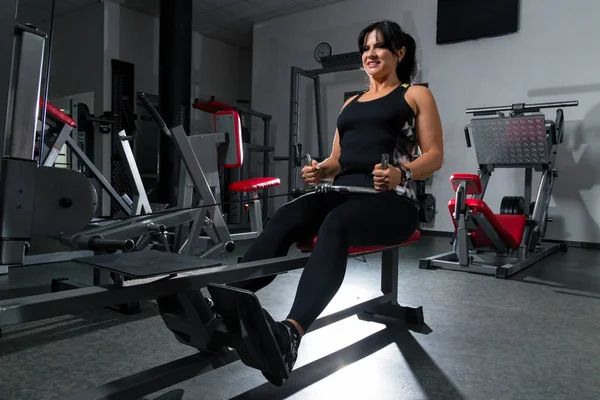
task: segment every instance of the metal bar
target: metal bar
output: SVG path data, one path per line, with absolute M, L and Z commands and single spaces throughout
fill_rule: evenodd
M 12 118 L 12 134 L 10 142 L 10 151 L 6 146 L 4 150 L 9 150 L 8 155 L 15 158 L 33 159 L 37 132 L 38 115 L 42 76 L 44 50 L 46 35 L 29 28 L 18 26 L 17 45 L 14 62 L 16 74 L 15 79 L 14 106 Z
M 66 144 L 86 166 L 94 176 L 99 183 L 109 194 L 127 215 L 131 215 L 131 208 L 126 204 L 124 200 L 116 191 L 109 182 L 96 167 L 92 161 L 87 156 L 82 149 L 81 150 L 73 138 L 69 136 L 66 139 Z
M 264 131 L 263 144 L 267 149 L 270 145 L 270 122 L 271 118 L 263 119 Z M 262 201 L 262 206 L 263 210 L 262 214 L 264 219 L 268 218 L 269 208 L 269 197 L 272 191 L 268 188 L 264 189 L 265 197 Z M 270 171 L 270 162 L 271 158 L 269 152 L 265 151 L 263 154 L 263 177 L 269 177 L 271 172 Z
M 154 278 L 151 282 L 139 283 L 132 281 L 125 281 L 124 285 L 119 287 L 115 285 L 95 286 L 85 288 L 0 301 L 0 327 L 12 325 L 107 307 L 114 305 L 154 299 L 181 292 L 201 289 L 211 283 L 225 283 L 250 279 L 263 276 L 277 274 L 297 269 L 303 268 L 310 255 L 302 254 L 291 257 L 284 257 L 252 262 L 212 267 L 181 274 L 172 278 L 167 276 Z
M 517 262 L 513 264 L 505 264 L 496 268 L 495 275 L 498 278 L 507 278 L 519 272 L 535 263 L 559 250 L 561 246 L 560 244 L 554 244 L 550 245 L 542 246 L 542 249 L 533 254 L 521 261 Z
M 11 123 L 12 119 L 12 90 L 14 76 L 13 75 L 13 56 L 15 49 L 15 30 L 18 5 L 19 0 L 3 0 L 0 6 L 0 52 L 3 56 L 0 59 L 0 144 L 1 157 L 5 155 L 5 143 L 11 139 L 12 129 Z
M 386 250 L 382 252 L 381 290 L 383 294 L 390 294 L 396 299 L 398 284 L 398 275 L 399 253 L 399 248 L 394 248 L 390 250 Z
M 314 88 L 315 102 L 316 120 L 317 134 L 318 156 L 323 158 L 324 154 L 323 128 L 322 107 L 321 86 L 320 81 L 320 77 L 316 76 L 314 79 Z
M 529 167 L 525 169 L 524 197 L 525 209 L 526 215 L 529 215 L 529 210 L 531 202 L 532 190 L 532 186 L 533 168 Z
M 299 85 L 300 73 L 298 67 L 291 67 L 291 74 L 290 108 L 289 123 L 289 137 L 288 182 L 288 193 L 291 193 L 292 189 L 296 187 L 294 178 L 296 169 L 295 148 L 298 135 L 299 89 Z M 291 194 L 288 199 L 292 199 Z
M 566 101 L 564 102 L 548 102 L 544 103 L 522 104 L 516 104 L 504 106 L 483 107 L 475 108 L 468 108 L 466 111 L 467 114 L 480 113 L 493 113 L 497 112 L 506 111 L 518 110 L 522 108 L 529 109 L 555 108 L 564 107 L 569 107 L 578 106 L 578 101 Z
M 490 222 L 486 217 L 481 215 L 477 213 L 478 214 L 472 214 L 471 218 L 473 218 L 482 229 L 499 252 L 500 251 L 505 251 L 509 249 Z
M 362 68 L 362 63 L 352 64 L 344 65 L 337 67 L 324 68 L 304 71 L 305 76 L 313 76 L 327 74 L 331 73 L 349 71 L 356 70 Z
M 359 314 L 382 304 L 389 303 L 396 301 L 392 293 L 388 293 L 350 307 L 325 316 L 318 319 L 311 325 L 307 333 L 312 332 L 352 316 Z
M 46 156 L 42 164 L 44 166 L 51 167 L 55 164 L 56 160 L 60 154 L 60 152 L 65 144 L 66 142 L 66 138 L 70 136 L 73 129 L 70 125 L 64 124 L 57 138 L 52 146 L 46 154 Z
M 192 181 L 195 187 L 198 191 L 204 202 L 209 206 L 207 211 L 210 217 L 213 221 L 217 230 L 219 236 L 219 240 L 225 243 L 231 241 L 231 237 L 219 206 L 213 205 L 217 203 L 206 177 L 187 136 L 182 126 L 177 126 L 171 130 L 177 148 Z
M 61 243 L 76 243 L 84 237 L 101 236 L 107 239 L 125 239 L 132 238 L 153 232 L 152 228 L 157 225 L 163 225 L 167 229 L 174 226 L 178 226 L 185 223 L 193 221 L 199 218 L 202 211 L 201 209 L 190 209 L 188 210 L 177 210 L 170 213 L 151 215 L 143 215 L 138 218 L 131 218 L 105 226 L 96 228 L 92 228 L 74 235 L 61 238 Z
M 200 353 L 173 361 L 133 375 L 113 381 L 66 398 L 68 400 L 124 400 L 137 399 L 211 371 L 239 360 L 238 353 L 232 350 L 223 356 Z
M 124 129 L 118 133 L 121 142 L 119 147 L 125 160 L 126 160 L 127 172 L 135 187 L 137 194 L 139 197 L 138 203 L 139 203 L 144 213 L 150 213 L 152 212 L 145 188 L 136 163 L 130 144 L 126 138 L 127 135 Z

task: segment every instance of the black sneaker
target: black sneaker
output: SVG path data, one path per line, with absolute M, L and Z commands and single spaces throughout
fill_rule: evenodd
M 290 322 L 275 322 L 265 309 L 264 313 L 279 346 L 288 375 L 292 372 L 294 366 L 297 359 L 299 346 L 301 339 L 295 327 Z M 285 383 L 285 379 L 281 377 L 272 375 L 263 371 L 263 375 L 272 385 L 281 386 Z

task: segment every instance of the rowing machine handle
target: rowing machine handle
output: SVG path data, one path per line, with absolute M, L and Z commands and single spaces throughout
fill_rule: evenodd
M 388 154 L 384 154 L 386 153 L 382 154 L 381 162 L 381 166 L 383 170 L 384 170 L 388 169 L 389 165 L 389 158 Z
M 465 137 L 467 145 L 468 148 L 472 147 L 469 132 L 469 125 L 466 125 L 464 129 Z
M 305 165 L 307 166 L 311 166 L 312 164 L 312 159 L 310 155 L 310 154 L 306 153 L 304 157 L 305 161 Z

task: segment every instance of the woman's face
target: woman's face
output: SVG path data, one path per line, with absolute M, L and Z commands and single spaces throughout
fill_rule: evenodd
M 364 70 L 373 78 L 383 78 L 393 73 L 394 73 L 399 61 L 403 57 L 405 50 L 403 48 L 396 54 L 385 48 L 383 41 L 377 30 L 371 32 L 366 36 L 362 54 L 362 61 Z

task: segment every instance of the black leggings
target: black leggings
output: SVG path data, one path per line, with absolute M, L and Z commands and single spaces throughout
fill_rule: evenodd
M 284 205 L 276 211 L 262 232 L 242 258 L 243 262 L 286 256 L 290 247 L 296 243 L 318 235 L 318 239 L 301 276 L 293 305 L 288 318 L 297 321 L 305 332 L 323 311 L 339 289 L 345 275 L 349 246 L 385 246 L 398 244 L 408 239 L 419 226 L 419 214 L 414 204 L 393 191 L 370 195 L 343 195 L 338 193 L 316 194 L 307 194 Z M 275 279 L 276 275 L 230 283 L 231 286 L 247 289 L 254 292 L 268 285 Z

